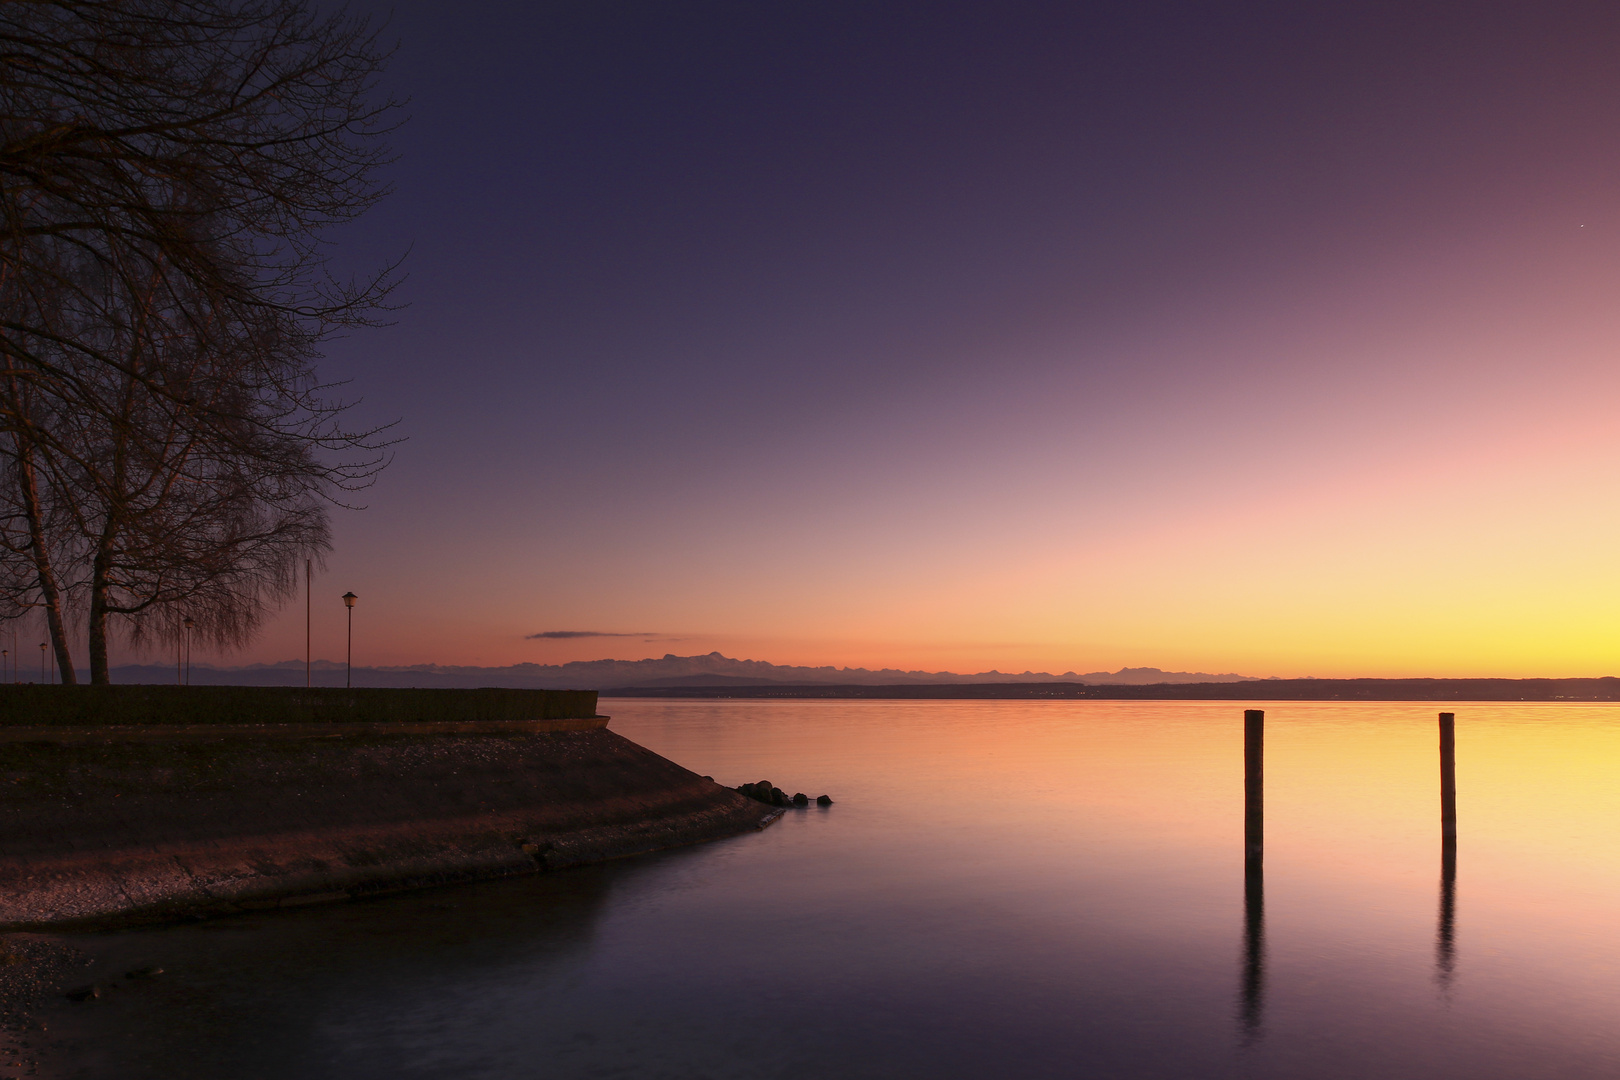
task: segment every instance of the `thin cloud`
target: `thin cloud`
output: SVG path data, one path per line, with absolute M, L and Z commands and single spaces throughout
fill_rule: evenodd
M 525 640 L 558 640 L 592 638 L 664 638 L 656 632 L 610 632 L 567 630 L 554 630 L 525 635 Z M 667 640 L 681 640 L 677 638 L 667 638 Z

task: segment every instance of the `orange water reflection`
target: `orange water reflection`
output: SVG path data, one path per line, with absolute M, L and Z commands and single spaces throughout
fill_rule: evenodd
M 158 963 L 172 975 L 84 1009 L 63 1002 L 51 1030 L 103 1056 L 106 1077 L 492 1078 L 605 1076 L 1038 1078 L 1073 1076 L 1473 1080 L 1620 1076 L 1620 936 L 1614 929 L 1620 885 L 1620 708 L 1597 705 L 1067 702 L 603 701 L 615 729 L 729 785 L 763 778 L 836 804 L 789 813 L 771 829 L 718 843 L 554 875 L 96 939 L 104 971 Z M 1244 708 L 1265 709 L 1264 861 L 1245 858 Z M 1442 842 L 1436 713 L 1456 712 L 1457 843 Z
M 871 809 L 866 857 L 899 868 L 939 856 L 943 836 L 965 865 L 929 874 L 936 888 L 979 891 L 992 909 L 1003 892 L 1017 892 L 1016 917 L 1051 949 L 1085 951 L 1100 937 L 1151 956 L 1236 940 L 1239 1044 L 1264 1041 L 1273 1066 L 1305 1063 L 1330 1035 L 1309 1025 L 1328 1025 L 1342 1038 L 1416 1042 L 1424 1015 L 1508 1070 L 1556 1060 L 1574 1076 L 1620 1066 L 1610 1025 L 1620 1003 L 1620 946 L 1613 928 L 1620 885 L 1620 707 L 1586 704 L 1175 702 L 686 702 L 609 701 L 618 729 L 728 782 L 767 777 L 813 795 L 826 786 L 846 805 Z M 1243 710 L 1265 709 L 1265 870 L 1244 861 Z M 1459 845 L 1442 843 L 1436 716 L 1456 712 Z M 1430 1030 L 1458 1068 L 1459 1046 Z M 893 877 L 868 864 L 873 879 Z

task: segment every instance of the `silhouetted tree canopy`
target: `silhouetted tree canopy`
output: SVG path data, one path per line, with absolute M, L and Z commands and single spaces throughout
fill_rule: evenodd
M 314 372 L 320 343 L 336 330 L 374 322 L 392 285 L 391 267 L 364 281 L 337 280 L 328 270 L 326 235 L 382 197 L 376 176 L 396 105 L 376 97 L 375 83 L 387 55 L 364 20 L 317 12 L 304 0 L 11 0 L 0 7 L 0 442 L 0 557 L 7 562 L 0 579 L 14 610 L 43 605 L 64 681 L 74 680 L 65 626 L 79 599 L 89 622 L 92 678 L 106 680 L 107 618 L 121 616 L 136 639 L 173 636 L 186 616 L 220 644 L 241 644 L 291 586 L 299 559 L 326 550 L 326 503 L 368 484 L 387 459 L 379 431 L 351 431 Z

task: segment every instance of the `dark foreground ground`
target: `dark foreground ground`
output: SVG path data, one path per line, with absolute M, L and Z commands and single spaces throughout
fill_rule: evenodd
M 302 737 L 238 735 L 205 740 L 123 741 L 114 733 L 92 742 L 0 742 L 0 931 L 164 919 L 344 898 L 453 881 L 531 873 L 712 839 L 757 827 L 767 809 L 604 728 L 552 733 L 391 735 L 368 733 Z
M 343 901 L 436 885 L 534 874 L 715 839 L 763 827 L 778 813 L 607 730 L 509 731 L 487 724 L 477 731 L 388 733 L 374 725 L 229 727 L 210 732 L 129 727 L 97 730 L 7 728 L 0 742 L 0 1076 L 46 1075 L 36 1056 L 44 1035 L 36 1016 L 40 1000 L 59 996 L 87 978 L 84 956 L 55 932 L 212 917 L 268 908 Z

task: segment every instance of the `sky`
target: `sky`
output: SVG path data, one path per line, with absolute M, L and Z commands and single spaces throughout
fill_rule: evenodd
M 338 268 L 359 273 L 408 252 L 394 325 L 332 343 L 322 372 L 349 382 L 357 422 L 394 421 L 405 440 L 359 511 L 334 512 L 335 548 L 314 581 L 314 655 L 343 659 L 343 592 L 353 590 L 355 664 L 505 664 L 719 652 L 782 664 L 1053 672 L 1141 667 L 1285 676 L 1596 676 L 1620 668 L 1620 8 L 1612 4 L 1237 3 L 359 3 L 398 45 L 383 88 L 407 101 L 383 204 L 332 238 Z M 245 652 L 196 658 L 232 664 L 303 657 L 304 608 L 297 602 Z

